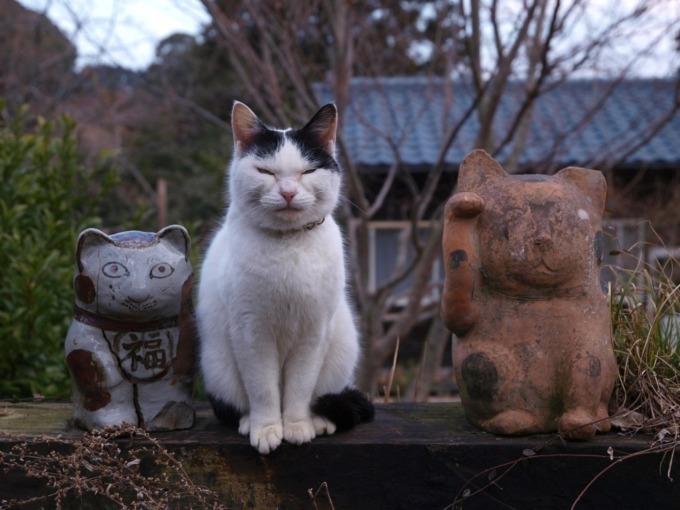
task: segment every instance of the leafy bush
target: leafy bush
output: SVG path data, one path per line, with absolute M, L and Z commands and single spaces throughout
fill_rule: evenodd
M 63 360 L 63 342 L 71 318 L 74 299 L 71 281 L 73 270 L 75 242 L 81 229 L 100 224 L 96 216 L 98 200 L 94 193 L 104 193 L 114 182 L 114 169 L 102 163 L 88 170 L 80 165 L 74 122 L 65 116 L 57 121 L 29 120 L 25 107 L 15 115 L 6 114 L 0 121 L 0 277 L 0 396 L 26 397 L 38 393 L 48 396 L 64 396 L 70 393 L 69 375 Z

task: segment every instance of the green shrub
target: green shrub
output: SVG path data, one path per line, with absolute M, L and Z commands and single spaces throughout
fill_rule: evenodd
M 100 225 L 96 215 L 99 200 L 96 195 L 103 193 L 113 184 L 114 169 L 102 163 L 91 169 L 84 168 L 79 160 L 74 122 L 65 116 L 57 121 L 28 120 L 27 110 L 22 108 L 16 116 L 5 113 L 0 123 L 0 397 L 25 397 L 40 394 L 47 396 L 67 396 L 70 392 L 70 381 L 63 359 L 63 342 L 72 315 L 73 301 L 72 279 L 75 243 L 79 232 L 86 227 Z

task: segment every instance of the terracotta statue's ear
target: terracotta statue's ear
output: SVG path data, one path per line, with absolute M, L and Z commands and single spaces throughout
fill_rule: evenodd
M 256 115 L 244 104 L 236 100 L 233 106 L 231 119 L 234 142 L 235 155 L 239 158 L 251 145 L 254 142 L 256 135 L 266 129 Z
M 328 152 L 333 155 L 335 152 L 335 148 L 337 125 L 337 108 L 332 102 L 322 107 L 301 130 L 313 135 L 321 146 Z
M 600 171 L 577 167 L 568 167 L 561 170 L 555 175 L 579 189 L 591 202 L 595 211 L 602 217 L 604 212 L 607 190 L 607 185 L 605 177 Z
M 474 191 L 478 189 L 487 181 L 499 179 L 506 179 L 508 175 L 497 161 L 490 156 L 485 150 L 477 149 L 470 152 L 461 163 L 458 175 L 458 191 Z
M 169 243 L 173 248 L 188 257 L 190 250 L 190 237 L 184 227 L 177 225 L 171 225 L 164 228 L 157 233 L 157 235 L 160 241 Z
M 97 229 L 90 228 L 81 232 L 78 238 L 76 248 L 76 260 L 79 273 L 84 270 L 83 261 L 82 263 L 83 257 L 88 255 L 91 250 L 95 250 L 104 245 L 109 244 L 116 244 L 109 236 Z

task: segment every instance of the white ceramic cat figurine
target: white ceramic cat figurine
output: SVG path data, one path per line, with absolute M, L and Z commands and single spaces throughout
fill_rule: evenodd
M 189 258 L 190 239 L 184 227 L 172 224 L 157 233 L 133 231 L 122 232 L 110 236 L 96 229 L 82 231 L 77 241 L 74 286 L 76 297 L 74 315 L 65 343 L 66 361 L 73 378 L 74 420 L 81 427 L 91 429 L 129 424 L 154 431 L 190 428 L 194 421 L 192 396 L 195 364 L 195 337 L 193 313 L 191 301 L 193 272 Z
M 351 387 L 359 352 L 358 336 L 354 317 L 347 298 L 342 234 L 332 215 L 339 200 L 342 174 L 334 155 L 338 111 L 332 103 L 322 107 L 302 129 L 277 130 L 266 127 L 246 105 L 236 101 L 232 113 L 234 152 L 228 179 L 228 210 L 223 224 L 215 236 L 203 262 L 198 298 L 197 312 L 200 340 L 200 363 L 206 390 L 218 418 L 238 426 L 240 434 L 249 435 L 251 444 L 263 455 L 275 450 L 283 440 L 299 445 L 311 441 L 315 436 L 347 429 L 373 418 L 373 406 L 363 393 Z

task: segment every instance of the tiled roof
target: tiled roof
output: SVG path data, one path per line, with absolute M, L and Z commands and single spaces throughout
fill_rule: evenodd
M 585 166 L 615 160 L 618 167 L 678 167 L 680 163 L 680 112 L 676 112 L 654 136 L 621 160 L 620 154 L 634 148 L 650 131 L 650 126 L 669 114 L 678 99 L 673 80 L 640 80 L 616 82 L 593 80 L 566 81 L 547 91 L 536 100 L 527 142 L 519 160 L 520 166 L 529 166 L 549 160 L 557 167 L 573 164 Z M 348 107 L 343 114 L 343 136 L 352 158 L 356 163 L 366 166 L 385 166 L 394 162 L 395 147 L 403 163 L 414 167 L 431 165 L 436 160 L 447 130 L 462 118 L 474 99 L 473 89 L 468 85 L 439 78 L 411 77 L 390 77 L 377 79 L 357 78 L 352 81 Z M 523 100 L 522 84 L 510 83 L 505 90 L 494 125 L 497 141 L 504 136 Z M 479 124 L 474 114 L 464 124 L 446 155 L 445 162 L 456 167 L 473 147 Z M 316 90 L 322 102 L 333 101 L 333 95 L 320 85 Z M 502 162 L 511 148 L 507 147 L 495 156 Z M 601 102 L 602 106 L 592 115 L 593 106 Z

